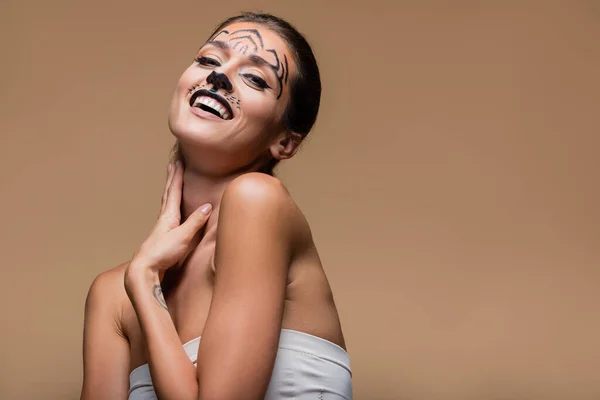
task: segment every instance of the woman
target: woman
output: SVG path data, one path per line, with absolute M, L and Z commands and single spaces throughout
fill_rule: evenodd
M 84 379 L 81 399 L 328 399 L 352 399 L 350 364 L 335 304 L 306 220 L 282 184 L 272 176 L 275 164 L 294 155 L 313 125 L 318 111 L 321 87 L 317 64 L 306 40 L 288 23 L 271 15 L 249 13 L 228 19 L 217 28 L 179 80 L 171 104 L 168 124 L 177 141 L 162 201 L 161 212 L 154 229 L 130 261 L 99 275 L 92 283 L 86 303 L 84 335 Z

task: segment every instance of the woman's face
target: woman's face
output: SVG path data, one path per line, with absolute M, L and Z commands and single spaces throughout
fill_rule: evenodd
M 262 157 L 270 157 L 270 147 L 285 131 L 282 118 L 289 96 L 289 84 L 296 69 L 288 46 L 278 35 L 262 25 L 244 22 L 231 24 L 216 34 L 199 50 L 193 63 L 184 71 L 177 84 L 171 104 L 169 116 L 169 127 L 180 143 L 188 163 L 206 170 L 225 173 L 252 165 Z

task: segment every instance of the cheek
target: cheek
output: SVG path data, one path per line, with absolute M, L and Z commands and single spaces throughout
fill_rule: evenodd
M 198 69 L 193 63 L 192 65 L 185 70 L 181 76 L 177 84 L 177 88 L 183 90 L 189 90 L 195 83 L 199 82 L 199 80 L 202 76 L 202 71 Z
M 282 108 L 280 103 L 281 99 L 278 100 L 270 94 L 259 92 L 249 92 L 242 98 L 241 102 L 243 111 L 246 116 L 268 123 L 278 120 L 280 116 Z

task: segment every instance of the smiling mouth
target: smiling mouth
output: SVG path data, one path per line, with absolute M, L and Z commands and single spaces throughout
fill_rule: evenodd
M 205 89 L 200 89 L 192 94 L 190 100 L 190 106 L 199 108 L 215 115 L 224 120 L 229 120 L 233 119 L 233 112 L 230 105 L 223 97 L 218 94 Z

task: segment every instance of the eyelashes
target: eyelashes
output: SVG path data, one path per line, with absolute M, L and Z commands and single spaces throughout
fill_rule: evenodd
M 256 75 L 250 74 L 242 74 L 243 77 L 249 81 L 254 85 L 257 86 L 262 89 L 270 88 L 270 87 L 266 82 L 265 80 Z
M 270 85 L 262 78 L 254 74 L 246 73 L 240 75 L 253 86 L 258 89 L 262 90 L 267 89 L 271 89 Z M 196 58 L 193 60 L 202 66 L 209 67 L 218 67 L 222 64 L 217 60 L 213 58 L 204 56 L 196 57 Z
M 212 58 L 207 57 L 203 56 L 201 56 L 196 58 L 193 60 L 201 64 L 199 65 L 216 67 L 221 66 L 220 62 Z

